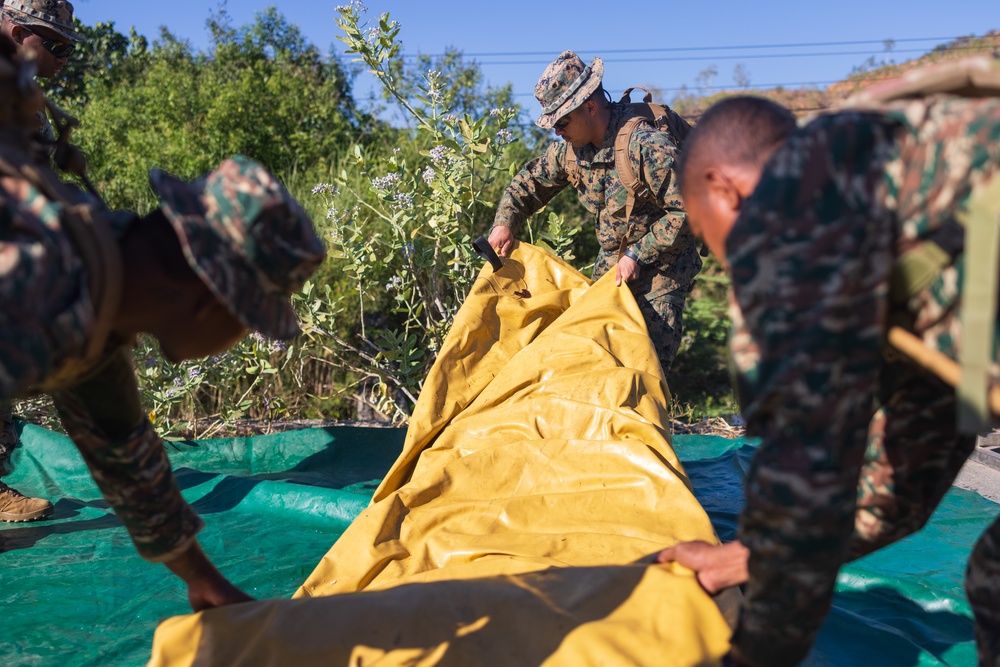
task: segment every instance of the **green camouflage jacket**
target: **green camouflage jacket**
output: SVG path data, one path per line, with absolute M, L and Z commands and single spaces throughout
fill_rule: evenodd
M 601 248 L 594 271 L 594 279 L 598 278 L 616 264 L 620 244 L 631 223 L 633 227 L 627 245 L 637 256 L 643 266 L 666 274 L 668 281 L 658 287 L 663 291 L 686 295 L 701 266 L 695 240 L 687 225 L 683 206 L 672 171 L 677 150 L 669 134 L 642 126 L 633 133 L 630 142 L 630 154 L 634 170 L 651 194 L 648 198 L 637 198 L 631 221 L 625 220 L 626 189 L 622 184 L 615 169 L 614 146 L 618 131 L 634 113 L 626 105 L 614 104 L 604 141 L 599 148 L 589 145 L 582 149 L 574 149 L 566 142 L 551 142 L 543 155 L 529 162 L 516 176 L 506 190 L 498 206 L 494 226 L 507 226 L 516 234 L 526 219 L 541 208 L 570 184 L 566 172 L 566 150 L 575 150 L 581 173 L 581 180 L 577 187 L 580 201 L 595 218 L 595 228 Z
M 27 395 L 68 359 L 82 355 L 95 320 L 84 267 L 60 222 L 61 204 L 50 201 L 24 180 L 1 178 L 0 187 L 0 398 L 5 399 Z M 141 408 L 129 350 L 124 341 L 110 344 L 105 357 L 76 384 L 52 393 L 55 404 L 69 435 L 80 450 L 101 491 L 128 530 L 141 556 L 152 561 L 168 561 L 187 547 L 204 524 L 181 496 L 161 441 Z M 115 218 L 111 226 L 120 232 L 132 216 Z
M 733 640 L 735 654 L 749 664 L 776 667 L 797 665 L 806 655 L 829 608 L 839 566 L 921 527 L 951 480 L 938 485 L 934 469 L 962 464 L 930 461 L 922 485 L 869 477 L 862 471 L 869 431 L 877 409 L 887 448 L 968 452 L 957 432 L 955 390 L 885 353 L 883 338 L 889 324 L 902 324 L 930 346 L 956 359 L 959 345 L 964 231 L 953 220 L 983 177 L 1000 167 L 1000 100 L 937 99 L 894 104 L 885 111 L 849 111 L 822 115 L 792 136 L 768 163 L 756 190 L 747 200 L 726 244 L 735 295 L 733 349 L 741 406 L 750 434 L 762 438 L 748 481 L 739 537 L 752 552 L 743 612 Z M 951 264 L 924 291 L 901 303 L 890 299 L 890 274 L 897 257 L 929 236 L 952 253 Z M 862 516 L 861 497 L 881 491 L 893 506 L 867 509 L 871 517 Z

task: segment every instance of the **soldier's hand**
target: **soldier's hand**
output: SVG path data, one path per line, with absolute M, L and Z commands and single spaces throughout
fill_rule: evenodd
M 196 612 L 206 609 L 244 602 L 255 600 L 221 576 L 219 580 L 208 582 L 200 582 L 190 585 L 188 591 L 189 602 L 192 610 Z
M 514 235 L 509 227 L 497 226 L 491 230 L 488 240 L 490 246 L 494 248 L 499 256 L 506 258 L 509 257 L 514 239 Z
M 209 608 L 250 601 L 254 599 L 236 587 L 224 577 L 205 555 L 197 541 L 195 539 L 186 550 L 171 560 L 165 562 L 166 566 L 187 584 L 189 602 L 193 611 L 197 612 Z
M 675 562 L 694 571 L 701 586 L 710 594 L 714 594 L 726 588 L 744 583 L 749 579 L 747 564 L 750 551 L 738 541 L 717 545 L 701 541 L 693 541 L 675 545 L 660 552 L 655 560 L 660 563 Z
M 639 266 L 636 261 L 627 256 L 622 256 L 617 264 L 616 273 L 616 285 L 620 286 L 623 282 L 627 283 L 636 278 L 639 272 Z

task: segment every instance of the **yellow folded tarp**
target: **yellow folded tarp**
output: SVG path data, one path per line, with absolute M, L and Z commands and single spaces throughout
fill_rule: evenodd
M 521 243 L 499 272 L 485 267 L 459 314 L 416 405 L 403 451 L 367 508 L 329 551 L 292 600 L 251 603 L 166 620 L 157 630 L 151 665 L 609 665 L 710 665 L 727 651 L 730 630 L 718 605 L 702 591 L 688 571 L 647 564 L 649 555 L 680 540 L 716 540 L 707 515 L 692 495 L 685 473 L 669 443 L 667 412 L 669 394 L 634 297 L 610 275 L 595 284 L 550 254 Z

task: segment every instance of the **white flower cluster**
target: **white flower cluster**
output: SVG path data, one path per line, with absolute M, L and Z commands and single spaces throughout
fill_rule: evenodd
M 439 165 L 447 160 L 448 149 L 444 145 L 439 145 L 430 150 L 430 156 L 432 161 L 435 165 Z
M 512 132 L 508 129 L 505 128 L 500 130 L 496 133 L 495 140 L 497 144 L 501 145 L 505 145 L 513 142 L 514 138 Z
M 371 179 L 371 186 L 376 190 L 382 192 L 386 192 L 394 188 L 400 182 L 400 175 L 396 172 L 391 172 L 385 176 L 373 179 Z
M 313 195 L 327 194 L 331 196 L 336 196 L 341 192 L 333 184 L 325 183 L 318 183 L 312 190 Z
M 425 183 L 430 184 L 434 179 L 436 175 L 436 171 L 432 167 L 428 167 L 422 172 L 421 176 Z
M 403 281 L 401 277 L 395 274 L 391 279 L 385 286 L 386 291 L 398 290 L 403 286 Z
M 334 8 L 339 13 L 349 12 L 353 11 L 359 13 L 366 13 L 367 9 L 361 0 L 350 0 L 352 1 L 345 5 L 339 5 Z
M 397 210 L 408 210 L 413 208 L 414 202 L 412 195 L 404 193 L 398 193 L 393 196 L 393 208 Z

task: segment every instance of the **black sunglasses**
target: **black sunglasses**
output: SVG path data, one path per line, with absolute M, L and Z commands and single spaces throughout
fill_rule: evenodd
M 559 119 L 553 126 L 555 130 L 561 131 L 565 129 L 571 121 L 570 114 L 567 114 Z
M 76 44 L 72 42 L 62 42 L 50 39 L 45 37 L 25 26 L 20 26 L 29 32 L 41 38 L 43 47 L 51 54 L 57 58 L 67 58 L 75 51 Z

